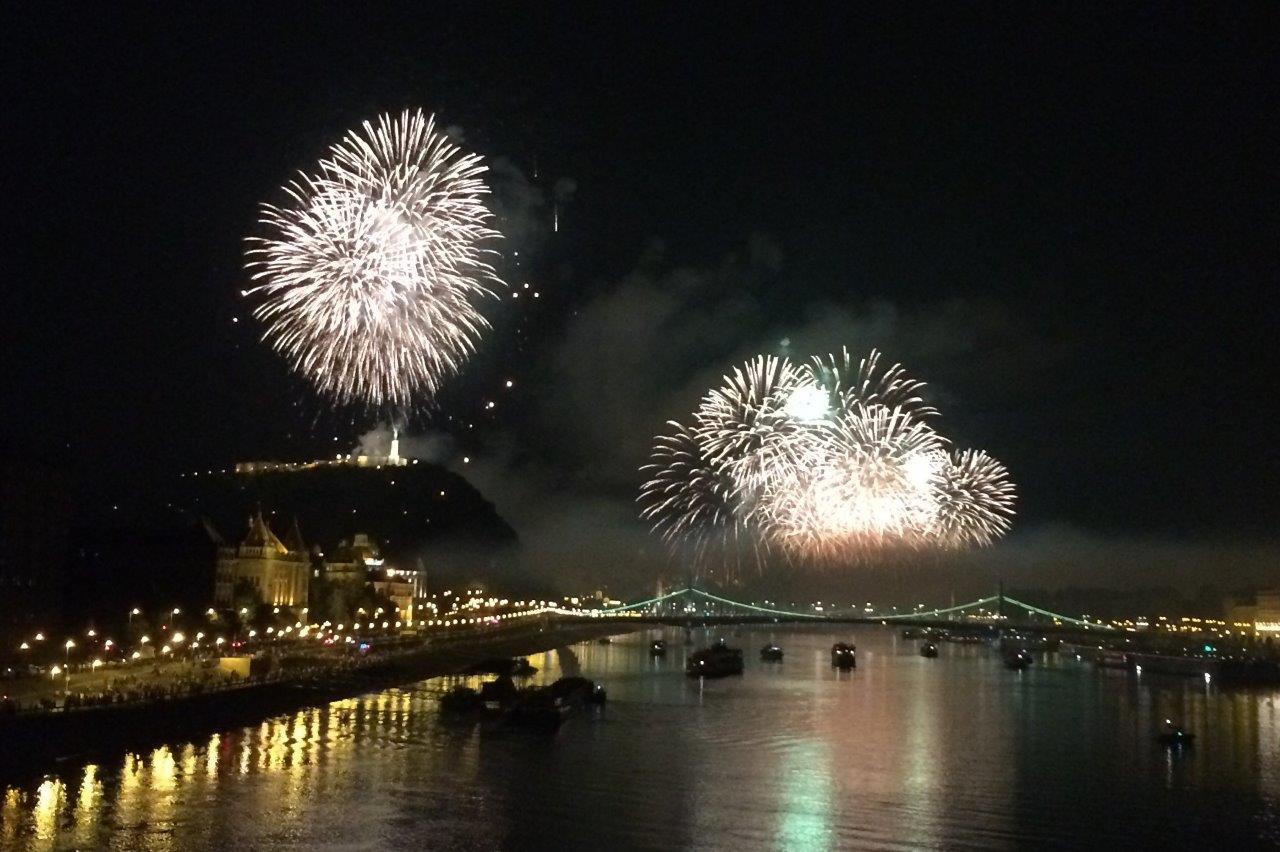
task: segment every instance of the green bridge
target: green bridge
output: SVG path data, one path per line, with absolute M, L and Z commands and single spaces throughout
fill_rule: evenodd
M 777 622 L 782 621 L 881 624 L 890 623 L 928 627 L 993 626 L 1032 630 L 1080 630 L 1114 632 L 1118 629 L 1103 622 L 1067 616 L 1004 595 L 1002 590 L 993 595 L 961 604 L 927 610 L 919 609 L 908 612 L 878 612 L 862 608 L 815 610 L 788 609 L 735 600 L 690 586 L 660 596 L 597 611 L 594 617 L 616 617 L 661 624 Z

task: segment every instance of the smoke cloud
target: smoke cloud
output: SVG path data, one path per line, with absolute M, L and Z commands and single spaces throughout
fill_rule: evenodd
M 412 434 L 401 431 L 399 435 L 399 454 L 404 457 L 421 459 L 430 462 L 440 464 L 446 463 L 454 454 L 455 450 L 453 439 L 446 434 L 435 432 Z M 390 452 L 393 437 L 393 426 L 388 423 L 381 423 L 359 436 L 357 444 L 352 450 L 352 454 L 374 456 L 387 456 Z

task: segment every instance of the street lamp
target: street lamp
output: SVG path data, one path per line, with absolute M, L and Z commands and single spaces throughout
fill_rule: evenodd
M 64 647 L 65 651 L 65 661 L 66 665 L 65 669 L 64 692 L 69 692 L 69 653 L 71 649 L 75 647 L 75 642 L 69 638 L 65 643 Z

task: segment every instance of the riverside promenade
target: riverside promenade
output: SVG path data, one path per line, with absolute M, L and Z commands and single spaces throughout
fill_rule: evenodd
M 51 761 L 96 757 L 259 722 L 273 715 L 422 679 L 461 673 L 470 665 L 485 658 L 523 656 L 638 628 L 631 624 L 533 619 L 464 632 L 386 637 L 381 643 L 370 641 L 364 651 L 301 650 L 277 653 L 270 671 L 240 679 L 192 677 L 192 668 L 177 664 L 137 673 L 135 687 L 112 695 L 85 693 L 78 700 L 55 702 L 48 697 L 0 712 L 0 774 L 9 775 L 43 771 Z

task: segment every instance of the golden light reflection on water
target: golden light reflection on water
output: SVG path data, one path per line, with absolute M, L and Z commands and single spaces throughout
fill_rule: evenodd
M 102 784 L 98 777 L 99 769 L 94 763 L 85 766 L 79 785 L 79 790 L 72 819 L 72 842 L 78 848 L 90 848 L 96 841 L 100 818 L 103 812 L 102 803 Z
M 32 813 L 35 837 L 42 844 L 52 844 L 55 840 L 59 815 L 65 792 L 65 787 L 62 781 L 49 777 L 41 783 L 36 793 L 35 802 Z
M 19 836 L 22 819 L 25 815 L 23 805 L 22 796 L 19 790 L 15 788 L 11 788 L 5 791 L 3 802 L 0 806 L 0 846 L 7 848 L 15 848 Z

